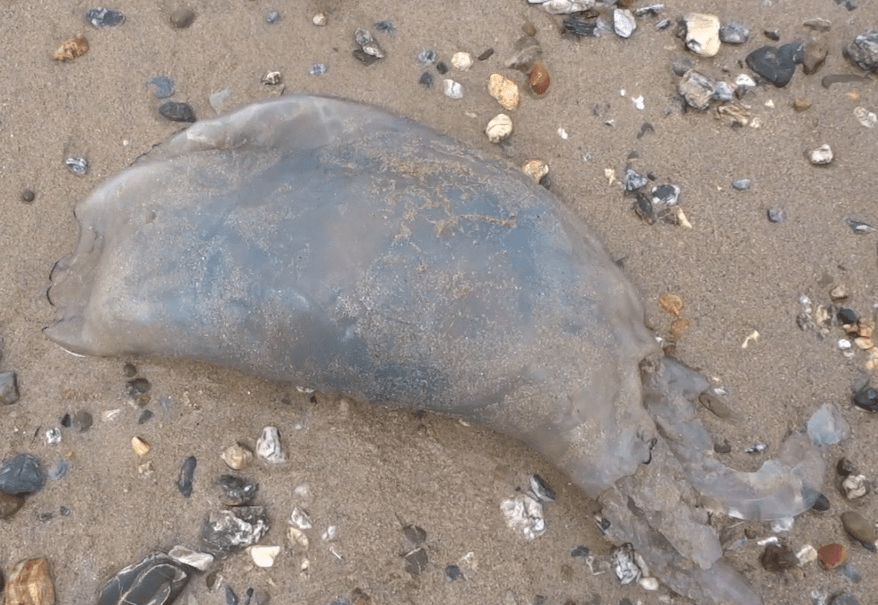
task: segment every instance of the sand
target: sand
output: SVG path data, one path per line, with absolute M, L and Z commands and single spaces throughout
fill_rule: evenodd
M 656 31 L 656 18 L 643 18 L 633 38 L 563 39 L 553 18 L 521 1 L 405 3 L 380 0 L 349 2 L 192 1 L 197 17 L 190 29 L 174 30 L 167 19 L 176 2 L 117 2 L 128 20 L 115 29 L 97 30 L 83 20 L 86 2 L 8 2 L 0 11 L 0 242 L 0 334 L 4 342 L 1 369 L 18 371 L 22 400 L 0 410 L 0 457 L 32 452 L 48 468 L 64 458 L 71 467 L 64 479 L 50 481 L 11 520 L 0 522 L 0 567 L 7 575 L 17 560 L 44 555 L 50 561 L 60 604 L 89 603 L 108 575 L 148 553 L 181 544 L 195 547 L 206 511 L 220 507 L 215 478 L 227 470 L 218 455 L 236 440 L 253 446 L 263 426 L 279 427 L 290 461 L 277 468 L 255 462 L 244 474 L 256 480 L 274 526 L 263 542 L 285 547 L 272 569 L 257 569 L 244 553 L 218 565 L 225 582 L 243 597 L 248 586 L 268 591 L 274 603 L 322 604 L 360 589 L 376 603 L 532 603 L 542 594 L 548 604 L 654 602 L 670 593 L 620 585 L 605 565 L 612 546 L 603 540 L 593 521 L 595 506 L 550 465 L 515 441 L 452 420 L 317 395 L 316 403 L 290 385 L 274 384 L 208 365 L 155 359 L 75 358 L 44 338 L 40 330 L 54 319 L 45 294 L 52 263 L 72 250 L 77 232 L 72 208 L 99 184 L 181 128 L 161 117 L 146 81 L 163 74 L 176 80 L 175 100 L 188 101 L 202 118 L 214 115 L 208 96 L 228 89 L 227 110 L 281 91 L 259 81 L 269 70 L 283 73 L 284 91 L 326 93 L 374 103 L 518 164 L 535 157 L 549 161 L 552 192 L 590 223 L 642 293 L 650 325 L 665 336 L 672 320 L 656 303 L 666 292 L 682 296 L 690 328 L 677 340 L 676 355 L 727 388 L 736 417 L 725 422 L 698 411 L 716 438 L 733 446 L 727 462 L 752 471 L 822 403 L 835 403 L 853 427 L 851 439 L 826 449 L 829 513 L 804 513 L 781 538 L 793 549 L 840 540 L 863 579 L 858 585 L 813 563 L 780 575 L 762 570 L 756 540 L 773 535 L 768 524 L 713 519 L 718 530 L 751 536 L 727 554 L 769 604 L 807 604 L 810 591 L 851 592 L 866 604 L 878 590 L 875 556 L 845 537 L 838 515 L 849 508 L 878 520 L 875 494 L 851 504 L 840 495 L 832 466 L 845 455 L 871 479 L 878 479 L 878 420 L 850 406 L 851 383 L 864 373 L 865 353 L 846 359 L 836 348 L 838 326 L 823 340 L 795 325 L 802 294 L 828 305 L 831 286 L 846 284 L 852 308 L 869 318 L 878 299 L 877 234 L 854 235 L 843 220 L 851 216 L 878 225 L 875 129 L 864 128 L 853 115 L 857 106 L 878 112 L 876 80 L 821 87 L 825 73 L 857 73 L 840 52 L 854 36 L 878 25 L 878 5 L 868 0 L 851 12 L 829 0 L 732 3 L 711 0 L 670 2 L 663 15 L 673 20 L 691 9 L 746 23 L 754 34 L 745 46 L 724 45 L 717 57 L 706 59 L 689 54 L 670 30 Z M 788 87 L 760 86 L 743 99 L 762 126 L 732 128 L 709 113 L 681 112 L 672 63 L 686 57 L 710 77 L 734 78 L 748 52 L 770 42 L 760 32 L 777 28 L 782 42 L 807 39 L 803 21 L 819 16 L 832 22 L 827 63 L 815 77 L 797 72 Z M 544 99 L 525 94 L 505 151 L 488 142 L 483 127 L 501 109 L 485 90 L 488 76 L 497 70 L 524 84 L 524 75 L 502 68 L 526 20 L 535 25 L 553 81 Z M 621 174 L 632 151 L 631 165 L 681 187 L 681 204 L 693 228 L 642 222 L 604 170 Z M 530 543 L 504 525 L 499 502 L 521 490 L 536 471 L 558 492 L 558 502 L 546 506 L 546 534 Z M 455 51 L 496 53 L 467 72 L 449 73 L 465 87 L 461 101 L 443 97 L 439 73 L 430 91 L 419 85 L 418 51 L 432 46 L 447 63 Z M 151 382 L 153 419 L 141 425 L 124 391 L 126 361 Z M 426 529 L 429 565 L 417 579 L 404 572 L 404 524 Z M 295 505 L 307 508 L 314 523 L 307 552 L 290 547 L 285 537 L 287 516 Z M 370 27 L 388 56 L 369 68 L 351 58 L 355 28 Z M 43 434 L 77 409 L 92 412 L 96 424 L 85 434 L 65 428 L 62 443 L 48 446 Z M 60 42 L 81 31 L 92 44 L 88 54 L 66 65 L 50 59 Z M 198 458 L 194 494 L 185 500 L 174 487 L 181 463 L 190 454 Z M 222 603 L 224 596 L 196 577 L 181 602 Z M 828 167 L 811 167 L 804 153 L 828 142 L 837 156 Z M 87 156 L 91 168 L 85 177 L 73 176 L 62 163 L 70 154 Z M 129 444 L 135 434 L 153 445 L 149 455 L 138 459 Z M 570 551 L 581 544 L 592 550 L 594 573 Z M 444 574 L 448 564 L 460 565 L 466 580 L 451 582 Z M 396 35 L 378 33 L 372 25 L 383 18 L 394 23 Z M 762 457 L 742 453 L 756 441 L 770 446 Z M 748 191 L 734 191 L 730 182 L 743 176 L 753 179 Z M 784 208 L 785 222 L 769 223 L 766 209 Z M 329 65 L 322 78 L 307 75 L 314 61 Z M 320 539 L 328 526 L 339 528 L 334 543 Z M 37 192 L 31 205 L 19 199 L 24 187 Z M 812 102 L 805 113 L 791 109 L 797 98 Z M 320 29 L 311 17 L 322 10 L 329 22 Z M 265 23 L 272 8 L 283 16 L 278 24 Z M 646 121 L 655 131 L 637 137 Z

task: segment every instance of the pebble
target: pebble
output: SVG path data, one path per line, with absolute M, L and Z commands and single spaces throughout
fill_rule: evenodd
M 23 505 L 26 499 L 21 495 L 15 495 L 9 494 L 4 491 L 0 491 L 0 519 L 7 519 L 14 515 Z
M 818 551 L 818 559 L 820 563 L 825 569 L 830 570 L 837 568 L 847 561 L 847 550 L 844 545 L 837 543 L 832 543 L 821 547 Z
M 873 112 L 868 111 L 865 107 L 856 107 L 854 110 L 854 115 L 861 124 L 863 126 L 867 128 L 873 128 L 878 122 L 878 116 Z
M 582 20 L 570 17 L 564 18 L 562 25 L 563 25 L 565 32 L 581 37 L 593 37 L 597 35 L 597 22 L 593 20 Z
M 289 523 L 301 530 L 306 530 L 312 528 L 312 523 L 310 517 L 306 511 L 298 507 L 294 507 L 290 515 Z M 406 533 L 406 528 L 403 529 L 404 533 Z M 410 525 L 405 527 L 411 527 Z
M 678 84 L 678 92 L 684 99 L 687 105 L 695 109 L 702 110 L 706 110 L 710 105 L 710 101 L 715 98 L 716 88 L 715 82 L 706 76 L 690 68 L 684 75 Z
M 384 58 L 385 54 L 374 39 L 369 31 L 363 28 L 358 28 L 354 35 L 356 43 L 360 46 L 363 52 L 367 55 L 380 59 Z
M 321 12 L 316 14 L 312 18 L 312 23 L 316 26 L 321 27 L 327 25 L 327 16 Z
M 485 132 L 490 142 L 495 143 L 499 143 L 507 138 L 511 135 L 513 128 L 513 124 L 511 118 L 507 115 L 501 113 L 490 120 L 485 130 Z
M 221 455 L 222 460 L 233 470 L 240 470 L 247 466 L 252 461 L 253 453 L 249 448 L 239 443 L 236 443 L 225 450 Z
M 507 526 L 511 529 L 522 534 L 528 540 L 532 540 L 546 532 L 546 526 L 542 506 L 537 500 L 527 495 L 519 494 L 514 497 L 502 501 L 500 507 L 503 513 Z
M 227 583 L 224 587 L 224 599 L 226 605 L 239 605 L 239 599 L 233 588 L 229 585 Z
M 445 569 L 445 574 L 448 579 L 452 581 L 462 580 L 466 579 L 460 567 L 456 565 L 448 565 Z
M 89 44 L 85 36 L 79 34 L 63 42 L 59 48 L 53 53 L 53 58 L 58 61 L 69 62 L 87 53 L 89 49 Z
M 714 392 L 710 392 L 713 390 L 708 390 L 699 395 L 698 400 L 703 406 L 719 418 L 726 419 L 731 418 L 734 414 L 733 409 L 720 397 Z
M 615 8 L 613 12 L 613 27 L 614 31 L 619 37 L 628 39 L 633 34 L 637 27 L 634 16 L 630 10 L 619 8 Z
M 88 161 L 83 157 L 72 156 L 65 159 L 64 162 L 65 166 L 74 174 L 78 176 L 85 176 L 88 171 Z
M 624 585 L 637 581 L 642 577 L 642 572 L 636 561 L 636 556 L 633 548 L 631 544 L 624 544 L 623 546 L 615 548 L 612 553 L 611 564 L 613 570 L 620 583 Z
M 168 556 L 178 563 L 192 567 L 201 571 L 205 571 L 210 568 L 214 560 L 214 556 L 208 553 L 198 552 L 181 545 L 176 545 L 168 552 Z
M 538 474 L 532 474 L 529 481 L 531 492 L 538 501 L 545 502 L 556 501 L 556 495 L 554 491 L 542 477 Z
M 272 426 L 265 426 L 257 442 L 256 449 L 257 456 L 269 463 L 274 464 L 282 463 L 286 461 L 286 456 L 281 443 L 279 433 L 277 428 Z
M 479 55 L 478 54 L 477 60 L 480 61 L 484 61 L 490 58 L 494 53 L 495 52 L 493 48 L 488 48 Z
M 681 191 L 680 187 L 673 184 L 662 184 L 652 189 L 652 201 L 653 205 L 675 206 L 678 202 Z
M 223 493 L 223 504 L 230 506 L 239 506 L 251 504 L 258 492 L 258 484 L 243 478 L 226 474 L 219 477 L 219 483 Z
M 829 499 L 823 494 L 819 493 L 814 503 L 810 509 L 819 512 L 824 512 L 829 510 L 831 506 Z
M 405 564 L 404 570 L 414 578 L 417 577 L 426 570 L 428 562 L 428 555 L 426 550 L 422 546 L 406 554 L 404 558 Z
M 733 100 L 735 92 L 735 88 L 730 84 L 724 81 L 716 81 L 715 84 L 714 98 L 719 101 L 725 103 Z
M 449 67 L 442 61 L 440 61 L 436 63 L 436 69 L 439 73 L 443 75 L 445 74 L 449 71 Z
M 170 121 L 179 122 L 192 123 L 196 121 L 196 116 L 194 111 L 188 103 L 175 101 L 168 101 L 161 105 L 158 109 L 159 114 Z
M 59 428 L 54 427 L 46 431 L 45 436 L 45 440 L 48 445 L 52 445 L 60 443 L 63 437 L 61 432 Z
M 726 22 L 720 27 L 719 34 L 721 42 L 732 44 L 744 44 L 749 40 L 750 34 L 749 28 L 744 24 L 736 22 Z
M 818 40 L 811 40 L 804 44 L 801 61 L 805 75 L 811 75 L 817 72 L 823 65 L 828 54 L 828 45 L 823 39 Z
M 105 28 L 114 27 L 123 24 L 125 20 L 125 16 L 122 12 L 104 7 L 97 7 L 87 11 L 86 16 L 87 21 L 97 28 Z
M 396 35 L 396 29 L 392 22 L 388 20 L 381 20 L 374 23 L 374 27 L 379 31 L 386 34 L 391 35 Z
M 192 9 L 181 7 L 172 11 L 169 16 L 169 20 L 172 26 L 177 29 L 184 29 L 189 27 L 194 22 L 196 15 Z
M 29 454 L 19 454 L 0 463 L 0 490 L 10 495 L 25 495 L 35 493 L 45 485 L 45 478 L 39 461 L 33 456 Z
M 261 80 L 262 84 L 272 86 L 281 84 L 282 80 L 282 74 L 278 71 L 272 71 L 263 76 Z
M 747 190 L 751 187 L 751 179 L 747 178 L 736 179 L 736 180 L 732 182 L 732 187 L 735 189 L 740 191 Z
M 328 65 L 321 63 L 315 63 L 310 66 L 309 71 L 309 75 L 314 76 L 320 76 L 325 75 L 328 71 Z
M 525 162 L 522 166 L 522 171 L 526 174 L 533 180 L 535 184 L 539 184 L 540 180 L 547 175 L 549 171 L 549 167 L 546 161 L 538 159 L 532 159 Z
M 461 99 L 463 96 L 463 88 L 461 84 L 451 79 L 444 79 L 443 84 L 443 93 L 448 97 L 454 99 Z
M 551 14 L 571 14 L 586 11 L 592 8 L 595 4 L 595 0 L 528 0 L 528 4 L 538 4 L 547 12 Z
M 26 188 L 21 191 L 20 196 L 21 201 L 25 203 L 32 203 L 35 199 L 36 195 L 34 191 L 30 189 Z
M 721 45 L 719 34 L 720 24 L 719 18 L 713 15 L 697 13 L 688 13 L 682 18 L 686 30 L 685 41 L 687 48 L 698 55 L 706 57 L 713 57 L 718 53 Z
M 20 561 L 13 567 L 5 587 L 5 605 L 54 605 L 55 601 L 54 583 L 49 570 L 48 561 L 43 558 L 34 558 Z
M 201 544 L 200 549 L 221 559 L 233 553 L 255 544 L 268 532 L 270 526 L 263 507 L 245 506 L 211 512 L 202 529 Z
M 138 456 L 144 456 L 149 453 L 150 449 L 150 444 L 143 439 L 137 436 L 131 438 L 131 444 L 133 449 Z
M 794 111 L 799 112 L 803 112 L 808 110 L 813 104 L 807 99 L 796 99 L 792 105 Z
M 457 52 L 452 56 L 451 63 L 457 70 L 466 71 L 470 69 L 474 62 L 471 54 L 464 52 Z
M 857 473 L 856 468 L 852 462 L 848 458 L 842 457 L 837 461 L 836 468 L 838 475 L 845 477 Z
M 803 47 L 802 43 L 789 43 L 779 47 L 765 46 L 753 51 L 746 56 L 746 64 L 756 73 L 778 87 L 787 86 L 795 72 L 795 67 L 800 58 Z
M 419 79 L 418 83 L 426 88 L 432 88 L 434 80 L 432 73 L 428 71 L 424 71 Z
M 859 601 L 855 596 L 848 593 L 842 593 L 832 597 L 828 604 L 829 605 L 860 605 Z
M 0 405 L 11 405 L 15 403 L 19 400 L 19 392 L 17 382 L 17 374 L 12 371 L 7 371 L 3 372 L 0 372 Z
M 540 96 L 544 95 L 547 91 L 551 82 L 551 77 L 549 72 L 545 65 L 539 62 L 534 64 L 530 72 L 529 77 L 530 86 L 534 93 Z
M 878 531 L 876 531 L 875 525 L 871 523 L 862 515 L 855 511 L 847 511 L 841 514 L 841 520 L 844 527 L 848 534 L 868 549 L 874 552 L 876 549 L 876 541 L 878 541 Z
M 197 463 L 197 460 L 195 456 L 189 456 L 182 464 L 180 475 L 178 479 L 177 486 L 180 492 L 184 497 L 189 498 L 191 495 L 193 488 L 194 475 Z
M 850 474 L 842 481 L 841 488 L 844 495 L 848 500 L 854 500 L 865 496 L 869 490 L 869 483 L 864 475 L 860 474 Z
M 269 24 L 275 24 L 279 22 L 281 18 L 280 13 L 276 10 L 272 10 L 267 13 L 266 18 L 266 22 Z
M 768 449 L 768 445 L 764 443 L 755 443 L 744 450 L 745 453 L 750 454 L 759 454 L 764 452 Z
M 494 73 L 489 77 L 488 88 L 489 94 L 498 101 L 503 108 L 507 111 L 513 111 L 519 106 L 520 100 L 520 95 L 518 85 L 513 81 L 498 73 Z
M 787 546 L 778 544 L 768 544 L 760 557 L 760 562 L 767 571 L 778 573 L 792 568 L 798 565 L 798 560 L 794 553 Z
M 878 70 L 878 30 L 873 30 L 859 35 L 844 50 L 844 54 L 852 64 L 866 71 L 874 71 Z
M 780 30 L 776 29 L 764 29 L 762 34 L 769 39 L 773 41 L 779 41 L 781 37 Z
M 623 180 L 625 190 L 629 192 L 638 190 L 649 183 L 648 179 L 630 166 L 625 169 Z
M 278 546 L 256 545 L 249 548 L 249 553 L 255 565 L 261 568 L 269 568 L 273 566 L 276 558 L 280 553 L 282 547 Z
M 147 86 L 151 86 L 155 87 L 154 96 L 159 99 L 169 98 L 174 94 L 175 88 L 175 83 L 173 79 L 167 76 L 156 76 L 147 82 Z
M 438 54 L 433 48 L 427 48 L 420 51 L 418 57 L 418 61 L 425 65 L 432 65 L 436 63 L 438 59 Z
M 104 585 L 97 599 L 97 605 L 170 605 L 184 589 L 190 578 L 190 573 L 187 568 L 163 553 L 154 553 L 147 556 L 140 561 L 124 568 L 118 572 Z
M 833 161 L 834 156 L 831 148 L 827 143 L 813 150 L 809 153 L 809 159 L 812 165 L 827 165 Z

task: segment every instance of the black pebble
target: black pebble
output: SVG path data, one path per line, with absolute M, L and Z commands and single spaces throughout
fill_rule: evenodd
M 374 25 L 377 30 L 390 35 L 395 35 L 396 31 L 395 27 L 390 20 L 382 20 L 375 23 Z
M 769 39 L 773 41 L 780 41 L 780 33 L 778 29 L 771 30 L 763 30 L 763 34 Z
M 154 417 L 154 413 L 149 410 L 142 410 L 139 414 L 137 420 L 137 424 L 141 425 L 146 423 Z
M 824 494 L 820 493 L 812 506 L 812 509 L 819 512 L 824 512 L 830 509 L 830 501 Z
M 449 69 L 446 63 L 441 61 L 436 64 L 436 68 L 439 73 L 444 75 L 445 74 L 449 71 Z
M 571 556 L 575 558 L 580 557 L 585 557 L 589 555 L 591 550 L 586 546 L 581 545 L 574 548 L 571 552 Z
M 28 203 L 32 203 L 35 199 L 35 192 L 30 189 L 25 189 L 21 191 L 20 197 L 22 202 Z
M 870 412 L 878 412 L 878 390 L 867 385 L 855 393 L 853 397 L 853 403 L 859 407 Z
M 486 60 L 491 57 L 494 53 L 494 49 L 492 48 L 488 48 L 477 57 L 477 60 L 482 61 Z
M 151 387 L 151 383 L 145 378 L 136 378 L 127 382 L 127 392 L 132 396 L 148 393 Z
M 592 37 L 596 35 L 597 27 L 597 20 L 585 21 L 569 17 L 568 17 L 563 20 L 563 25 L 565 32 L 573 34 L 580 37 L 585 36 Z
M 255 497 L 258 491 L 258 485 L 251 481 L 231 475 L 222 475 L 219 480 L 219 484 L 223 492 L 224 498 L 224 504 L 232 506 L 240 506 L 250 504 Z
M 797 559 L 794 554 L 788 547 L 776 544 L 768 544 L 760 557 L 760 561 L 764 569 L 775 573 L 784 571 L 797 565 Z
M 167 101 L 160 106 L 158 110 L 161 115 L 170 121 L 191 123 L 196 121 L 196 116 L 194 111 L 188 103 L 173 101 Z
M 225 587 L 225 601 L 226 605 L 238 605 L 239 600 L 233 589 L 227 585 Z
M 465 579 L 462 570 L 456 565 L 448 565 L 445 570 L 445 573 L 448 578 L 453 581 Z
M 426 549 L 420 548 L 405 555 L 405 571 L 414 577 L 418 576 L 426 569 L 428 561 Z
M 426 532 L 422 527 L 411 525 L 406 525 L 403 529 L 404 536 L 414 545 L 418 546 L 424 543 L 426 539 Z
M 5 461 L 0 466 L 0 490 L 10 495 L 29 494 L 39 491 L 45 485 L 45 478 L 39 461 L 33 456 L 29 454 L 19 454 Z
M 746 58 L 746 63 L 752 70 L 778 87 L 787 86 L 795 72 L 796 63 L 801 59 L 803 45 L 799 43 L 789 43 L 780 47 L 764 46 L 748 54 Z
M 842 308 L 838 311 L 837 316 L 838 320 L 843 324 L 854 324 L 859 320 L 855 311 L 849 308 Z
M 65 413 L 60 422 L 63 427 L 68 428 L 71 426 L 72 422 L 71 416 L 69 413 Z
M 194 474 L 197 463 L 196 457 L 190 456 L 183 463 L 177 485 L 180 492 L 186 498 L 190 497 L 193 489 Z
M 848 458 L 843 457 L 838 460 L 836 466 L 836 470 L 839 476 L 845 477 L 856 473 L 856 469 L 852 462 Z
M 423 86 L 428 89 L 432 87 L 434 80 L 433 76 L 429 71 L 424 71 L 419 79 L 419 84 Z

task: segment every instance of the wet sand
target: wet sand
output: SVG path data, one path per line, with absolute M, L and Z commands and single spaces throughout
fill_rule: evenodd
M 687 0 L 668 5 L 662 16 L 674 20 L 691 9 L 747 24 L 753 33 L 745 46 L 725 45 L 714 59 L 696 58 L 670 30 L 656 31 L 654 17 L 641 19 L 633 38 L 561 38 L 554 18 L 522 2 L 287 2 L 202 0 L 188 4 L 198 15 L 190 29 L 174 30 L 167 20 L 176 3 L 118 2 L 127 19 L 121 27 L 97 31 L 82 18 L 91 5 L 78 2 L 12 2 L 1 9 L 0 76 L 0 333 L 4 343 L 0 369 L 18 371 L 22 400 L 0 410 L 0 457 L 27 451 L 49 467 L 66 458 L 71 470 L 31 497 L 14 518 L 0 524 L 0 567 L 6 575 L 19 559 L 45 555 L 52 568 L 60 603 L 87 603 L 109 574 L 154 550 L 196 544 L 205 513 L 220 506 L 214 479 L 227 470 L 218 455 L 236 440 L 252 445 L 266 424 L 279 427 L 290 459 L 280 468 L 254 463 L 244 474 L 256 480 L 274 526 L 262 543 L 285 546 L 273 569 L 257 569 L 244 553 L 221 564 L 222 577 L 242 597 L 249 586 L 268 591 L 275 603 L 322 604 L 360 589 L 376 603 L 533 603 L 542 594 L 548 604 L 656 602 L 665 594 L 620 586 L 612 573 L 593 574 L 570 550 L 586 544 L 600 572 L 611 548 L 593 524 L 594 507 L 549 464 L 514 441 L 449 419 L 300 393 L 293 388 L 208 365 L 161 360 L 75 358 L 48 341 L 40 331 L 54 319 L 45 295 L 50 269 L 77 241 L 73 207 L 95 187 L 181 128 L 160 117 L 147 80 L 164 74 L 176 80 L 175 100 L 189 102 L 201 118 L 216 115 L 207 98 L 228 88 L 227 110 L 280 92 L 259 82 L 269 70 L 283 73 L 285 91 L 329 94 L 377 104 L 517 164 L 536 157 L 549 161 L 552 192 L 589 222 L 644 295 L 648 323 L 665 336 L 673 319 L 656 304 L 666 292 L 682 296 L 691 325 L 677 342 L 676 356 L 727 387 L 736 418 L 725 422 L 698 411 L 716 438 L 732 446 L 727 463 L 752 471 L 823 403 L 834 402 L 854 429 L 850 440 L 826 450 L 829 513 L 805 513 L 782 538 L 792 549 L 838 541 L 848 545 L 862 581 L 856 584 L 813 563 L 779 575 L 761 569 L 757 540 L 771 535 L 769 524 L 713 519 L 717 528 L 752 536 L 727 555 L 769 604 L 807 604 L 811 590 L 854 593 L 865 604 L 878 589 L 878 558 L 845 537 L 838 515 L 849 508 L 878 520 L 875 494 L 851 504 L 840 495 L 832 466 L 845 455 L 872 480 L 878 478 L 878 420 L 850 406 L 851 381 L 862 375 L 866 354 L 845 359 L 835 347 L 840 327 L 823 340 L 796 327 L 800 295 L 828 305 L 830 288 L 843 282 L 852 295 L 847 305 L 869 318 L 878 299 L 877 234 L 854 235 L 843 220 L 850 216 L 877 225 L 875 154 L 878 129 L 866 129 L 853 117 L 856 106 L 878 112 L 877 81 L 820 86 L 826 73 L 857 73 L 840 52 L 857 34 L 878 26 L 878 5 L 868 0 L 851 12 L 829 0 L 735 3 Z M 802 22 L 817 16 L 832 21 L 826 65 L 813 77 L 797 72 L 787 87 L 760 86 L 743 99 L 762 127 L 732 128 L 709 113 L 682 112 L 671 66 L 684 57 L 709 77 L 734 79 L 747 53 L 767 43 L 762 29 L 779 29 L 782 42 L 808 39 Z M 482 129 L 501 109 L 486 91 L 487 76 L 496 71 L 525 84 L 524 76 L 503 67 L 526 20 L 534 24 L 553 82 L 544 99 L 527 94 L 513 116 L 515 131 L 504 151 L 488 142 Z M 635 150 L 633 166 L 682 187 L 680 202 L 693 228 L 643 223 L 604 170 L 621 173 Z M 558 492 L 558 502 L 546 506 L 547 533 L 530 543 L 505 526 L 498 504 L 522 488 L 536 471 Z M 432 46 L 446 63 L 456 51 L 496 53 L 467 71 L 447 74 L 465 87 L 461 101 L 442 96 L 440 74 L 431 90 L 419 85 L 418 51 Z M 123 363 L 131 361 L 151 384 L 153 420 L 141 425 L 124 391 Z M 416 580 L 404 571 L 402 525 L 424 527 L 430 566 Z M 314 522 L 307 553 L 288 547 L 285 521 L 295 505 L 307 508 Z M 351 57 L 354 29 L 369 27 L 388 55 L 368 68 Z M 96 422 L 85 434 L 66 429 L 61 444 L 47 446 L 43 433 L 76 410 L 89 410 Z M 60 42 L 82 31 L 90 41 L 89 53 L 66 65 L 50 59 Z M 192 454 L 198 459 L 194 494 L 185 500 L 174 486 L 183 460 Z M 828 167 L 811 167 L 804 153 L 825 143 L 831 144 L 837 159 Z M 224 602 L 197 577 L 187 590 L 196 603 Z M 85 177 L 73 176 L 62 163 L 70 154 L 87 156 L 91 168 Z M 129 441 L 137 434 L 153 445 L 146 459 L 136 458 Z M 449 564 L 460 565 L 467 579 L 451 583 L 443 572 Z M 387 19 L 397 28 L 394 36 L 375 31 L 374 22 Z M 763 457 L 743 453 L 754 441 L 769 444 Z M 766 210 L 784 208 L 785 222 L 769 223 Z M 320 534 L 330 525 L 338 527 L 338 540 L 324 543 Z M 329 66 L 324 77 L 307 75 L 315 61 Z M 731 181 L 751 177 L 750 190 L 734 191 Z M 809 99 L 811 108 L 798 114 L 791 106 L 796 99 Z M 24 187 L 37 192 L 31 205 L 19 199 Z M 315 28 L 310 17 L 322 10 L 329 21 Z M 265 23 L 270 9 L 281 13 L 278 24 Z M 655 132 L 637 137 L 646 121 Z M 741 347 L 754 330 L 760 338 Z M 631 99 L 643 95 L 643 111 Z

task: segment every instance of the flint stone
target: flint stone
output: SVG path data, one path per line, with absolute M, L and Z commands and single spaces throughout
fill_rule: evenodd
M 10 405 L 16 403 L 19 398 L 19 394 L 17 382 L 17 376 L 15 372 L 9 371 L 4 372 L 0 372 L 0 405 Z
M 159 107 L 158 111 L 162 116 L 171 121 L 180 122 L 192 123 L 196 121 L 196 116 L 194 111 L 188 103 L 173 101 L 167 101 Z
M 690 107 L 700 110 L 705 110 L 709 107 L 711 99 L 716 95 L 716 86 L 713 80 L 694 70 L 688 70 L 678 84 L 678 91 Z
M 749 40 L 750 32 L 749 28 L 745 25 L 737 22 L 726 22 L 728 23 L 723 23 L 719 31 L 720 40 L 724 43 L 737 44 L 741 44 L 745 43 Z
M 874 71 L 878 70 L 878 31 L 873 30 L 868 32 L 858 35 L 851 44 L 844 49 L 844 54 L 850 62 L 861 69 L 868 71 Z
M 169 551 L 168 556 L 180 564 L 195 568 L 201 571 L 206 571 L 214 561 L 214 557 L 207 553 L 198 552 L 181 545 L 177 545 Z
M 98 598 L 97 605 L 170 605 L 185 587 L 191 577 L 190 568 L 179 563 L 163 553 L 153 553 L 138 562 L 119 571 L 103 588 Z
M 251 504 L 258 491 L 258 485 L 255 483 L 242 478 L 227 474 L 221 476 L 219 480 L 219 484 L 223 492 L 223 503 L 232 506 L 239 506 Z
M 258 542 L 269 531 L 269 523 L 263 507 L 242 507 L 231 510 L 224 510 L 211 512 L 202 529 L 201 550 L 209 553 L 220 559 L 224 558 L 230 554 L 241 550 Z
M 45 479 L 39 461 L 30 454 L 20 454 L 4 461 L 0 467 L 0 489 L 10 495 L 30 494 L 38 491 L 45 485 Z
M 746 58 L 746 63 L 752 70 L 778 87 L 786 86 L 790 81 L 795 71 L 796 63 L 801 60 L 804 45 L 800 43 L 789 43 L 780 47 L 764 46 L 748 54 Z
M 86 20 L 92 24 L 95 28 L 105 28 L 114 27 L 123 24 L 125 20 L 125 15 L 121 12 L 116 10 L 103 7 L 97 7 L 87 11 L 86 16 Z
M 181 468 L 181 472 L 177 484 L 178 489 L 183 496 L 187 498 L 190 497 L 193 489 L 194 474 L 197 463 L 196 457 L 190 455 L 184 462 Z

